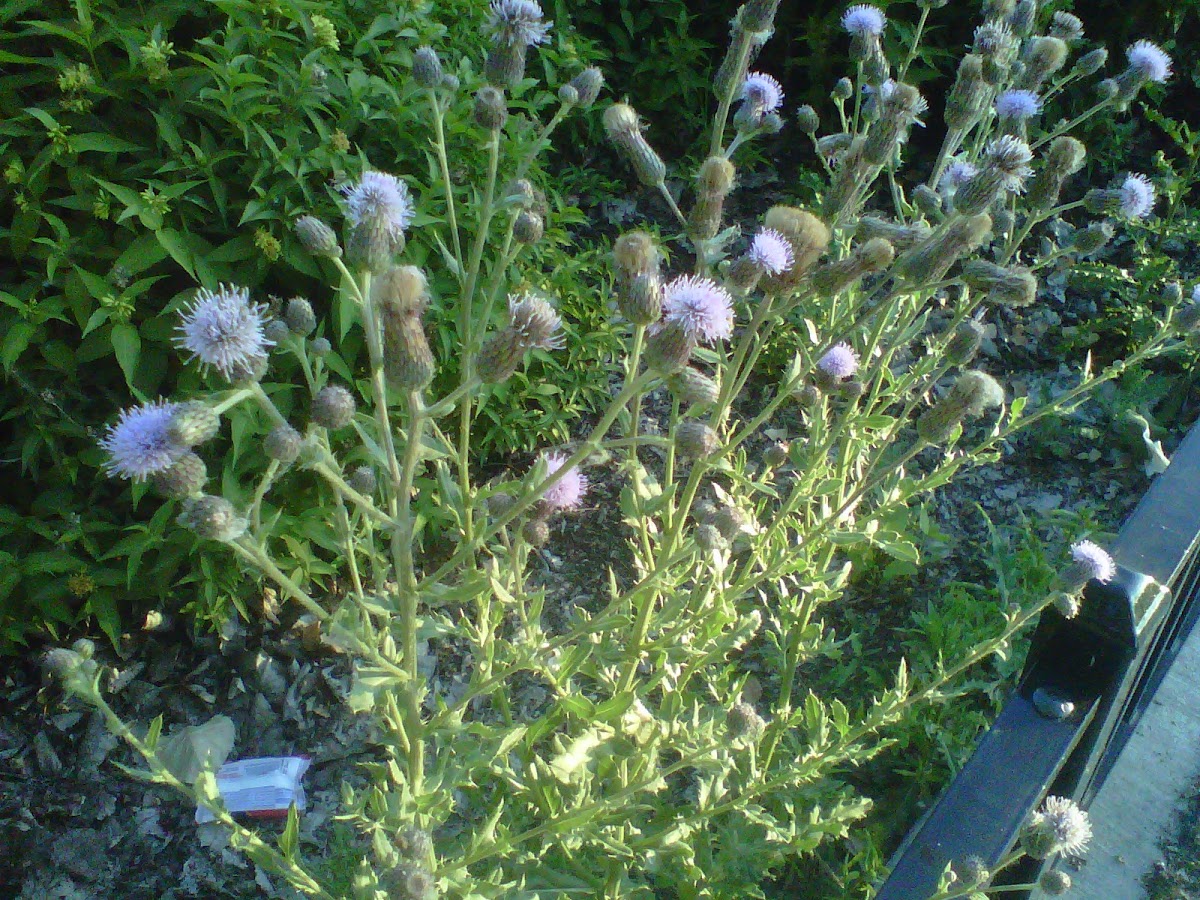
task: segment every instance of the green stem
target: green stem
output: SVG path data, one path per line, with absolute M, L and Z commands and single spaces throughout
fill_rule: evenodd
M 445 193 L 448 224 L 451 233 L 455 257 L 461 275 L 464 262 L 456 216 L 456 207 L 448 164 L 444 127 L 444 113 L 436 88 L 431 88 L 426 91 L 433 113 L 435 133 L 434 148 L 438 161 Z

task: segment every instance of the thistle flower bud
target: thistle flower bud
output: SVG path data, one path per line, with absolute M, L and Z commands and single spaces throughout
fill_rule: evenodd
M 1037 7 L 1037 0 L 1018 0 L 1013 12 L 1009 19 L 1009 23 L 1015 33 L 1022 37 L 1027 37 L 1031 34 L 1036 23 Z
M 646 349 L 646 361 L 649 368 L 665 375 L 678 371 L 687 364 L 696 345 L 697 339 L 695 332 L 685 326 L 682 322 L 672 321 L 664 324 L 648 338 Z
M 885 239 L 896 249 L 906 249 L 928 238 L 931 232 L 929 226 L 920 222 L 909 225 L 904 225 L 865 215 L 859 220 L 855 234 L 858 239 L 864 243 L 875 238 Z
M 184 499 L 199 493 L 207 480 L 207 469 L 202 459 L 192 451 L 187 451 L 167 469 L 154 473 L 150 478 L 155 489 L 165 497 L 173 499 Z
M 944 116 L 947 127 L 956 130 L 966 130 L 985 111 L 989 92 L 983 74 L 983 58 L 975 54 L 967 54 L 962 59 L 959 65 L 955 82 L 947 99 Z
M 933 221 L 940 221 L 944 214 L 943 205 L 943 198 L 932 188 L 925 184 L 920 184 L 912 191 L 911 200 L 920 212 Z
M 403 862 L 382 874 L 380 884 L 389 900 L 437 900 L 436 880 L 430 871 L 423 865 L 411 861 Z
M 393 842 L 401 857 L 409 861 L 423 864 L 430 859 L 434 851 L 433 839 L 429 832 L 413 825 L 402 827 L 397 833 Z
M 1015 11 L 1017 0 L 984 0 L 982 7 L 982 14 L 985 19 L 1007 19 L 1012 16 Z
M 315 339 L 311 342 L 310 349 L 313 355 L 319 358 L 324 356 L 330 353 L 332 349 L 331 343 L 326 338 L 320 337 Z
M 765 275 L 764 284 L 768 290 L 785 291 L 794 288 L 825 252 L 831 240 L 831 230 L 815 215 L 799 208 L 784 206 L 775 206 L 768 211 L 763 221 L 764 228 L 778 233 L 790 244 L 793 255 L 792 266 L 782 273 Z
M 613 252 L 616 271 L 616 286 L 618 307 L 627 320 L 637 325 L 648 325 L 658 320 L 661 314 L 663 286 L 659 272 L 660 254 L 653 237 L 645 231 L 634 231 L 621 236 L 615 243 Z
M 508 114 L 506 100 L 502 90 L 489 84 L 482 87 L 476 93 L 473 111 L 473 118 L 478 125 L 493 132 L 498 131 L 503 127 Z
M 932 235 L 926 240 L 907 251 L 895 264 L 893 270 L 898 276 L 913 282 L 928 284 L 942 280 L 956 261 L 982 244 L 992 229 L 992 218 L 986 214 L 955 219 L 943 230 Z
M 294 229 L 302 245 L 310 254 L 320 257 L 337 258 L 341 256 L 342 252 L 335 234 L 331 228 L 321 220 L 313 216 L 306 215 L 298 218 L 294 225 Z
M 776 441 L 771 444 L 764 450 L 762 458 L 763 465 L 769 469 L 774 469 L 782 465 L 788 461 L 790 452 L 790 445 L 784 441 Z
M 719 397 L 720 387 L 716 381 L 707 375 L 691 366 L 686 366 L 669 376 L 666 383 L 669 391 L 685 406 L 701 406 L 715 403 Z
M 442 91 L 449 95 L 457 94 L 460 88 L 460 81 L 458 77 L 451 73 L 446 73 L 442 78 L 439 85 Z
M 480 351 L 476 361 L 476 370 L 484 383 L 502 383 L 512 376 L 520 366 L 524 359 L 525 349 L 517 337 L 509 329 L 504 329 L 494 335 L 486 341 Z
M 665 164 L 641 134 L 641 125 L 636 111 L 626 104 L 618 103 L 609 107 L 605 112 L 603 120 L 608 137 L 627 158 L 640 182 L 645 185 L 655 187 L 663 183 L 666 173 Z
M 813 271 L 812 282 L 814 288 L 824 296 L 833 296 L 841 292 L 866 275 L 883 270 L 892 263 L 894 256 L 894 249 L 891 243 L 881 237 L 875 237 L 859 245 L 846 257 L 841 260 L 829 263 Z
M 1057 72 L 1065 65 L 1068 55 L 1068 48 L 1064 41 L 1056 37 L 1041 36 L 1032 38 L 1026 44 L 1021 58 L 1025 68 L 1018 85 L 1022 89 L 1035 90 L 1050 76 Z
M 218 432 L 220 425 L 220 416 L 202 401 L 189 401 L 180 405 L 173 414 L 167 429 L 167 435 L 173 442 L 188 447 L 193 447 L 211 440 Z
M 916 88 L 905 83 L 893 83 L 890 91 L 882 94 L 881 116 L 868 132 L 863 151 L 863 159 L 872 166 L 881 166 L 891 160 L 896 150 L 905 138 L 910 128 L 927 105 Z
M 248 525 L 247 520 L 238 515 L 231 503 L 223 498 L 209 495 L 203 495 L 199 497 L 190 497 L 183 502 L 182 510 L 177 520 L 179 524 L 195 533 L 201 538 L 228 543 L 234 541 L 246 532 Z
M 985 260 L 971 260 L 964 265 L 962 271 L 963 281 L 973 288 L 987 292 L 989 301 L 1008 307 L 1019 308 L 1031 305 L 1036 298 L 1037 282 L 1036 278 L 1029 270 L 1022 268 L 1008 269 Z
M 406 183 L 390 174 L 376 171 L 367 171 L 358 182 L 342 189 L 347 198 L 348 216 L 351 226 L 347 255 L 353 265 L 362 267 L 374 274 L 380 274 L 391 266 L 393 257 L 405 248 L 405 230 L 412 220 L 414 208 Z
M 831 94 L 831 98 L 836 102 L 844 102 L 848 100 L 853 96 L 854 90 L 852 81 L 848 78 L 843 77 L 836 82 Z
M 1075 63 L 1074 70 L 1082 76 L 1088 76 L 1100 71 L 1107 63 L 1108 51 L 1104 48 L 1097 48 L 1081 56 Z
M 959 377 L 949 392 L 932 407 L 924 412 L 917 420 L 916 429 L 918 436 L 925 444 L 936 444 L 943 442 L 967 416 L 979 416 L 986 408 L 1002 405 L 1004 397 L 1003 389 L 991 376 L 977 370 L 968 370 Z
M 565 106 L 576 106 L 579 102 L 579 94 L 577 89 L 572 84 L 568 83 L 560 86 L 557 93 L 559 101 Z
M 314 398 L 311 410 L 312 421 L 319 426 L 331 430 L 339 430 L 352 422 L 357 405 L 352 394 L 344 387 L 332 385 L 321 389 Z
M 759 123 L 758 128 L 761 134 L 770 135 L 777 134 L 782 131 L 784 124 L 782 117 L 777 113 L 772 112 L 763 116 Z
M 1111 79 L 1105 79 L 1097 84 L 1096 89 L 1097 97 L 1099 101 L 1108 101 L 1116 99 L 1121 92 L 1121 88 L 1117 80 Z
M 547 520 L 539 517 L 528 520 L 523 524 L 521 533 L 526 543 L 533 547 L 543 547 L 549 542 L 550 530 Z
M 653 236 L 646 231 L 636 230 L 621 235 L 614 244 L 613 255 L 619 276 L 629 278 L 652 271 L 657 272 L 660 262 L 660 252 Z
M 726 716 L 726 728 L 731 738 L 735 740 L 745 740 L 754 741 L 761 737 L 766 727 L 766 723 L 751 704 L 744 702 L 739 702 L 729 709 Z
M 1183 292 L 1181 283 L 1173 280 L 1164 284 L 1161 295 L 1164 304 L 1171 307 L 1177 306 L 1182 300 Z
M 954 870 L 965 885 L 976 886 L 982 885 L 990 879 L 992 875 L 985 861 L 977 856 L 969 856 L 961 866 L 955 866 Z
M 438 88 L 443 75 L 442 65 L 436 51 L 430 46 L 421 46 L 414 51 L 412 69 L 414 79 L 419 86 L 428 89 Z
M 728 544 L 719 531 L 714 525 L 705 523 L 697 526 L 693 533 L 693 537 L 698 547 L 706 551 L 722 550 L 727 548 Z
M 724 202 L 734 183 L 735 170 L 733 164 L 722 156 L 717 155 L 708 158 L 701 166 L 697 178 L 697 188 L 695 204 L 689 215 L 689 228 L 696 238 L 710 239 L 716 235 L 720 228 Z
M 1083 22 L 1071 12 L 1057 11 L 1052 16 L 1049 31 L 1050 36 L 1058 38 L 1068 43 L 1074 42 L 1082 39 L 1084 32 Z
M 291 336 L 291 332 L 285 321 L 274 319 L 265 324 L 263 328 L 263 336 L 274 345 L 279 346 Z
M 981 323 L 973 319 L 968 319 L 959 324 L 945 347 L 944 354 L 951 367 L 960 367 L 969 363 L 975 358 L 981 346 L 984 333 L 984 328 Z
M 1050 210 L 1058 203 L 1062 188 L 1067 178 L 1078 171 L 1083 165 L 1086 158 L 1086 149 L 1082 143 L 1073 138 L 1062 136 L 1052 141 L 1044 157 L 1042 166 L 1030 183 L 1027 197 L 1027 201 L 1031 209 L 1042 211 Z
M 358 467 L 352 472 L 347 480 L 350 487 L 362 495 L 369 497 L 373 495 L 377 488 L 377 477 L 374 469 L 366 464 Z
M 731 543 L 741 536 L 752 532 L 752 523 L 749 515 L 733 504 L 725 503 L 715 509 L 712 518 L 712 523 L 718 530 L 723 538 Z
M 289 299 L 286 305 L 283 320 L 291 333 L 301 336 L 308 336 L 316 327 L 316 317 L 311 304 L 306 298 L 297 296 Z
M 1076 230 L 1071 236 L 1069 243 L 1070 249 L 1081 257 L 1086 257 L 1099 251 L 1112 239 L 1115 233 L 1114 227 L 1108 222 L 1096 222 L 1083 229 Z
M 297 430 L 286 424 L 280 424 L 271 430 L 264 440 L 264 451 L 269 458 L 285 464 L 289 464 L 295 461 L 299 456 L 303 442 L 303 438 Z
M 1044 872 L 1040 879 L 1040 886 L 1045 893 L 1052 896 L 1062 895 L 1068 892 L 1073 884 L 1069 874 L 1057 869 Z
M 716 432 L 709 425 L 693 420 L 687 420 L 678 425 L 675 435 L 675 446 L 681 457 L 689 459 L 704 459 L 716 451 L 720 445 Z
M 781 0 L 748 0 L 739 11 L 741 26 L 751 32 L 768 32 L 773 30 L 775 16 Z
M 818 130 L 820 126 L 820 120 L 818 115 L 815 110 L 811 105 L 805 104 L 800 107 L 796 113 L 797 122 L 801 130 L 805 133 L 811 135 L 815 134 Z
M 372 300 L 379 312 L 382 341 L 384 371 L 391 387 L 404 391 L 419 391 L 429 384 L 433 377 L 435 366 L 422 323 L 422 315 L 428 304 L 427 281 L 421 270 L 412 265 L 391 268 L 372 284 Z
M 542 237 L 544 233 L 544 223 L 541 216 L 529 210 L 522 210 L 515 219 L 513 227 L 513 236 L 520 244 L 529 245 L 537 243 Z
M 508 88 L 516 85 L 525 77 L 527 46 L 521 42 L 512 43 L 502 42 L 491 47 L 486 58 L 484 71 L 485 77 L 490 84 L 500 88 Z
M 1007 80 L 1019 46 L 1019 42 L 1006 22 L 998 19 L 990 19 L 975 29 L 972 52 L 980 57 L 983 77 L 989 84 L 999 86 Z
M 571 80 L 570 84 L 577 92 L 577 104 L 582 108 L 589 108 L 596 102 L 604 82 L 603 72 L 598 68 L 594 67 L 588 67 L 578 74 Z

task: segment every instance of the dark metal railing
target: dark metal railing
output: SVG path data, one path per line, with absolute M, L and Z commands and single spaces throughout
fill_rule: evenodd
M 1159 475 L 1109 548 L 1119 570 L 1110 584 L 1089 583 L 1080 615 L 1069 620 L 1048 608 L 1036 628 L 1019 686 L 962 770 L 922 820 L 911 831 L 891 861 L 891 873 L 875 900 L 923 900 L 935 892 L 946 864 L 977 856 L 993 867 L 1013 848 L 1023 823 L 1047 794 L 1072 797 L 1086 808 L 1100 788 L 1174 658 L 1200 616 L 1198 546 L 1200 539 L 1200 429 L 1197 425 L 1178 448 L 1168 469 Z M 1026 860 L 1007 874 L 1011 884 L 1037 880 L 1038 862 Z M 1004 895 L 1022 899 L 1029 895 L 1015 892 Z

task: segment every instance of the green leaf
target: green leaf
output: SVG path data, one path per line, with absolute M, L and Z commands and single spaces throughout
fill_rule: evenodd
M 298 810 L 294 802 L 289 806 L 286 825 L 278 840 L 279 849 L 285 858 L 290 862 L 294 862 L 298 848 L 299 832 Z
M 118 362 L 125 376 L 127 384 L 132 389 L 141 350 L 141 339 L 136 327 L 128 323 L 117 323 L 112 326 L 111 337 L 112 345 Z
M 200 281 L 197 275 L 194 257 L 183 236 L 180 232 L 170 229 L 161 228 L 155 231 L 155 236 L 159 243 L 179 265 L 183 267 L 195 280 Z
M 6 371 L 11 372 L 17 360 L 30 343 L 37 330 L 36 326 L 29 322 L 19 321 L 8 327 L 0 347 L 0 363 Z
M 73 136 L 71 140 L 71 149 L 78 153 L 91 151 L 104 152 L 140 152 L 145 149 L 141 146 L 111 135 L 96 133 L 86 133 Z

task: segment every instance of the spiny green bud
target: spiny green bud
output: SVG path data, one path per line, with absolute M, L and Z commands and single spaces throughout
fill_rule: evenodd
M 458 77 L 451 73 L 446 73 L 442 78 L 439 85 L 442 91 L 450 95 L 456 94 L 460 88 L 460 81 Z
M 515 87 L 525 76 L 527 46 L 522 42 L 510 43 L 501 41 L 490 49 L 485 61 L 485 77 L 490 84 L 502 88 Z
M 689 227 L 694 236 L 701 239 L 711 239 L 719 232 L 723 211 L 723 204 L 734 183 L 735 169 L 732 163 L 720 155 L 714 155 L 705 160 L 698 171 L 696 201 L 689 217 Z
M 1006 306 L 1020 308 L 1032 304 L 1036 297 L 1037 279 L 1029 270 L 1021 268 L 1008 269 L 985 260 L 971 260 L 964 265 L 962 271 L 963 281 L 975 289 L 987 292 L 989 300 Z
M 192 451 L 188 451 L 167 469 L 156 473 L 151 478 L 152 484 L 159 493 L 166 497 L 174 499 L 184 499 L 200 492 L 207 479 L 207 471 L 203 460 Z
M 1035 89 L 1049 76 L 1060 70 L 1068 58 L 1068 49 L 1066 43 L 1059 38 L 1044 36 L 1030 38 L 1021 59 L 1025 66 L 1025 71 L 1020 83 L 1023 88 Z
M 627 104 L 617 103 L 609 107 L 605 112 L 603 119 L 606 132 L 609 138 L 627 158 L 639 180 L 647 186 L 657 186 L 663 183 L 666 172 L 665 165 L 653 149 L 642 136 L 640 120 L 635 110 Z
M 353 396 L 346 388 L 334 384 L 323 388 L 318 392 L 313 401 L 311 412 L 313 422 L 319 426 L 331 430 L 337 430 L 347 426 L 352 422 L 356 407 L 356 402 Z
M 946 101 L 945 116 L 946 125 L 951 129 L 964 130 L 969 127 L 985 109 L 989 93 L 983 70 L 983 58 L 975 53 L 964 56 L 959 65 L 955 82 Z
M 486 341 L 479 353 L 476 363 L 476 369 L 481 379 L 486 383 L 502 383 L 512 376 L 523 362 L 526 349 L 524 342 L 510 329 L 505 328 L 498 332 Z
M 953 368 L 968 364 L 975 358 L 981 346 L 984 333 L 984 328 L 981 323 L 972 319 L 968 319 L 958 325 L 946 346 L 944 353 L 947 360 Z
M 661 255 L 654 237 L 646 231 L 636 230 L 622 235 L 614 242 L 613 257 L 620 277 L 632 278 L 637 275 L 658 271 Z
M 178 518 L 179 524 L 205 539 L 231 543 L 244 534 L 248 525 L 247 520 L 239 516 L 229 501 L 221 497 L 204 495 L 199 497 L 190 497 L 184 501 L 181 513 Z
M 361 465 L 352 472 L 348 479 L 349 486 L 360 494 L 368 497 L 374 494 L 377 488 L 377 477 L 374 469 L 367 465 Z
M 384 873 L 381 879 L 381 884 L 390 900 L 436 900 L 436 880 L 427 868 L 414 862 L 404 862 Z
M 925 241 L 913 247 L 896 262 L 893 271 L 899 276 L 916 283 L 930 284 L 942 280 L 952 265 L 961 257 L 979 247 L 992 230 L 992 219 L 986 213 L 974 216 L 958 218 L 949 223 L 947 227 L 933 234 Z
M 1069 244 L 1070 249 L 1082 257 L 1088 256 L 1102 249 L 1113 237 L 1116 229 L 1107 221 L 1093 223 L 1085 229 L 1076 230 L 1071 236 Z
M 522 528 L 522 536 L 531 547 L 543 547 L 549 542 L 550 532 L 548 522 L 543 518 L 534 518 L 525 522 Z
M 428 385 L 434 374 L 435 365 L 422 324 L 422 315 L 428 303 L 427 282 L 421 270 L 413 266 L 393 267 L 372 284 L 373 301 L 379 311 L 382 336 L 384 370 L 390 385 L 399 391 L 418 391 Z
M 283 319 L 291 333 L 301 336 L 308 336 L 316 327 L 316 317 L 311 304 L 306 298 L 297 296 L 289 299 L 286 305 Z
M 1172 280 L 1164 284 L 1161 296 L 1165 304 L 1169 306 L 1176 306 L 1181 302 L 1183 294 L 1182 285 L 1177 281 Z
M 558 98 L 561 103 L 566 106 L 576 106 L 579 102 L 579 95 L 578 91 L 571 83 L 560 85 L 558 92 Z
M 714 525 L 705 523 L 697 526 L 693 533 L 693 537 L 698 547 L 706 551 L 710 551 L 726 549 L 728 544 L 719 531 Z
M 264 337 L 273 345 L 277 346 L 281 344 L 291 336 L 291 332 L 287 325 L 284 321 L 277 319 L 273 319 L 267 322 L 263 329 Z
M 1107 62 L 1108 52 L 1105 48 L 1097 48 L 1079 57 L 1073 69 L 1081 75 L 1086 76 L 1094 74 L 1102 69 Z
M 916 425 L 917 434 L 926 443 L 935 444 L 943 442 L 967 416 L 977 416 L 988 408 L 1001 405 L 1004 399 L 1003 389 L 990 375 L 976 370 L 969 370 L 961 375 L 946 395 L 918 418 Z
M 599 68 L 591 67 L 585 69 L 573 78 L 570 83 L 575 89 L 578 95 L 577 104 L 582 108 L 589 108 L 596 102 L 604 82 L 603 74 Z
M 716 432 L 709 425 L 693 420 L 688 420 L 679 424 L 676 429 L 675 440 L 676 449 L 682 457 L 690 459 L 704 459 L 716 451 L 720 445 Z
M 529 245 L 537 243 L 542 237 L 544 233 L 544 222 L 541 216 L 529 210 L 522 210 L 515 219 L 513 227 L 513 236 L 520 244 Z
M 686 365 L 667 379 L 667 386 L 671 393 L 683 404 L 687 406 L 705 405 L 715 403 L 719 397 L 720 387 L 716 381 L 697 369 Z
M 492 131 L 499 131 L 503 126 L 507 117 L 507 105 L 503 91 L 491 85 L 486 85 L 477 90 L 473 111 L 473 118 L 478 125 Z
M 982 885 L 991 878 L 991 873 L 983 859 L 977 856 L 972 856 L 967 858 L 961 867 L 956 866 L 955 870 L 965 884 L 973 886 Z
M 287 464 L 294 462 L 299 456 L 303 442 L 303 438 L 297 430 L 286 424 L 279 424 L 267 434 L 263 446 L 268 458 Z
M 310 346 L 310 349 L 313 355 L 319 358 L 324 356 L 330 353 L 332 349 L 331 343 L 322 336 L 313 340 Z
M 771 444 L 764 450 L 762 459 L 764 466 L 770 469 L 774 469 L 782 465 L 788 461 L 790 452 L 790 445 L 784 441 L 776 441 Z
M 766 723 L 751 704 L 744 702 L 739 702 L 729 709 L 726 716 L 726 726 L 731 738 L 736 740 L 745 739 L 753 741 L 761 737 L 766 727 Z
M 875 237 L 857 247 L 845 258 L 825 265 L 814 272 L 812 278 L 812 284 L 817 291 L 826 296 L 832 296 L 844 290 L 866 275 L 883 269 L 890 265 L 894 258 L 894 249 L 889 241 L 881 237 Z
M 687 364 L 696 345 L 696 337 L 679 322 L 667 322 L 647 340 L 646 355 L 647 365 L 653 370 L 663 374 L 669 374 L 679 370 Z
M 294 229 L 303 247 L 312 255 L 320 257 L 337 258 L 341 256 L 342 252 L 335 234 L 331 228 L 321 220 L 313 216 L 305 215 L 297 219 L 294 225 Z
M 618 308 L 629 321 L 637 325 L 648 325 L 658 321 L 661 314 L 662 298 L 662 284 L 659 272 L 659 250 L 652 236 L 643 231 L 634 231 L 621 236 L 615 243 L 613 253 L 616 270 L 616 288 Z
M 817 140 L 817 152 L 826 160 L 837 161 L 840 155 L 850 147 L 853 141 L 853 135 L 847 132 L 841 132 L 825 136 Z
M 758 129 L 762 134 L 771 135 L 777 134 L 782 131 L 784 124 L 782 117 L 777 113 L 772 112 L 764 115 L 758 125 Z
M 923 98 L 915 87 L 902 83 L 895 83 L 890 94 L 883 100 L 880 119 L 869 130 L 863 150 L 863 158 L 873 166 L 880 166 L 891 160 L 897 148 L 904 138 L 923 103 Z
M 1065 176 L 1074 174 L 1082 168 L 1086 159 L 1086 147 L 1077 139 L 1067 136 L 1060 136 L 1051 142 L 1045 155 L 1045 166 Z
M 1040 887 L 1049 895 L 1053 896 L 1065 894 L 1069 891 L 1072 885 L 1072 880 L 1068 874 L 1059 870 L 1051 870 L 1044 873 L 1040 880 Z
M 1116 80 L 1111 78 L 1100 81 L 1096 88 L 1097 97 L 1101 101 L 1108 101 L 1117 98 L 1121 91 L 1121 86 Z
M 940 221 L 944 213 L 942 196 L 926 184 L 920 184 L 913 190 L 911 198 L 915 206 L 928 218 L 934 221 Z
M 730 503 L 725 503 L 716 508 L 712 517 L 712 523 L 726 540 L 732 542 L 751 531 L 752 520 L 749 515 L 738 507 Z
M 853 84 L 849 78 L 843 77 L 837 81 L 834 88 L 831 92 L 831 98 L 836 102 L 844 102 L 850 99 L 853 95 L 854 91 Z
M 820 120 L 818 114 L 811 105 L 805 104 L 800 107 L 796 113 L 797 122 L 800 128 L 804 133 L 812 135 L 816 133 L 820 126 Z
M 205 443 L 216 435 L 220 426 L 220 417 L 204 401 L 188 401 L 180 406 L 175 412 L 168 427 L 168 436 L 177 443 L 190 447 Z
M 423 864 L 432 858 L 434 850 L 433 839 L 429 832 L 414 825 L 409 825 L 399 830 L 394 841 L 397 850 L 404 859 L 414 862 Z
M 859 220 L 855 234 L 859 240 L 865 242 L 878 237 L 887 240 L 895 249 L 906 249 L 928 238 L 931 232 L 929 226 L 922 222 L 904 225 L 869 216 L 864 216 Z
M 435 50 L 428 46 L 421 46 L 414 51 L 412 68 L 414 80 L 423 88 L 434 89 L 438 87 L 443 75 L 443 69 L 439 58 Z

